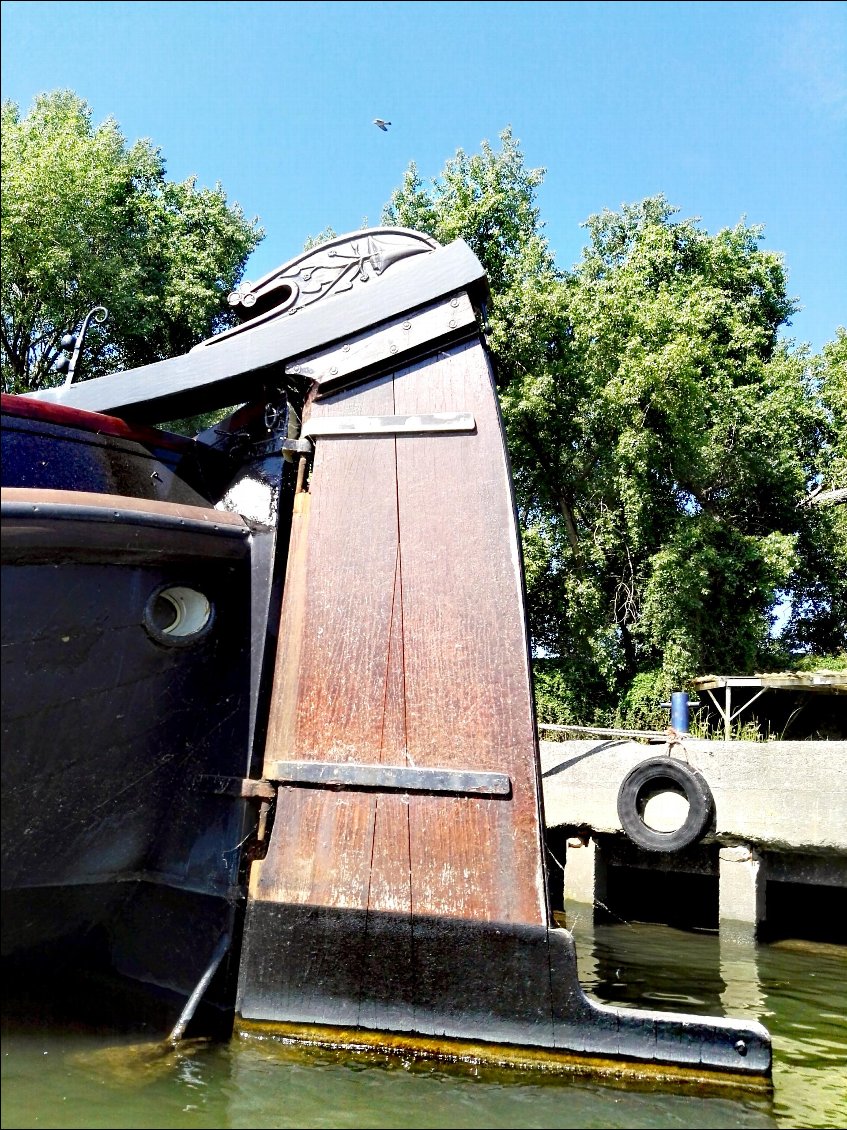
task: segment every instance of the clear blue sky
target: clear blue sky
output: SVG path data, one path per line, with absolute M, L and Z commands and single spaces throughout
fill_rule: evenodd
M 538 198 L 559 266 L 572 267 L 585 241 L 581 223 L 589 214 L 662 191 L 684 216 L 698 216 L 710 232 L 745 221 L 765 225 L 765 246 L 785 254 L 791 292 L 803 305 L 787 334 L 818 349 L 847 321 L 847 4 L 838 2 L 673 3 L 445 2 L 90 2 L 10 0 L 2 3 L 2 95 L 27 109 L 38 92 L 69 87 L 89 102 L 96 122 L 113 115 L 130 141 L 147 136 L 162 149 L 171 180 L 196 174 L 201 185 L 219 182 L 249 216 L 258 215 L 268 235 L 248 264 L 247 277 L 255 279 L 300 251 L 305 238 L 330 225 L 340 233 L 380 222 L 381 209 L 413 158 L 424 178 L 435 176 L 459 146 L 472 153 L 510 124 L 530 166 L 548 170 Z M 377 115 L 394 123 L 385 134 L 371 123 Z

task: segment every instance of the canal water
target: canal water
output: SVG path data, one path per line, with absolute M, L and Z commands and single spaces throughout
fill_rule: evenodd
M 192 1043 L 179 1052 L 159 1055 L 152 1029 L 125 1030 L 70 1021 L 63 1013 L 17 1007 L 4 1010 L 2 1054 L 2 1127 L 6 1130 L 35 1127 L 266 1128 L 555 1128 L 702 1128 L 769 1127 L 809 1130 L 847 1127 L 847 946 L 787 939 L 773 944 L 733 943 L 714 935 L 643 924 L 593 925 L 589 909 L 570 908 L 568 921 L 577 941 L 581 979 L 587 991 L 606 1003 L 762 1020 L 772 1034 L 774 1049 L 773 1089 L 760 1092 L 644 1087 L 561 1076 L 544 1077 L 360 1055 L 296 1052 L 263 1040 L 235 1038 L 228 1043 Z

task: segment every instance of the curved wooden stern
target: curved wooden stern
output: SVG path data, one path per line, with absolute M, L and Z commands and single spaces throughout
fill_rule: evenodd
M 769 1036 L 759 1025 L 607 1008 L 589 1000 L 579 986 L 571 935 L 554 924 L 547 902 L 538 750 L 533 710 L 520 547 L 502 426 L 490 365 L 464 291 L 288 368 L 313 375 L 302 427 L 316 449 L 308 487 L 296 499 L 263 774 L 278 790 L 267 857 L 252 864 L 235 1027 L 311 1042 L 407 1051 L 536 1067 L 619 1071 L 624 1063 L 650 1074 L 763 1078 L 770 1070 Z M 367 377 L 374 358 L 409 353 L 391 344 L 418 333 L 417 361 Z M 446 344 L 449 326 L 467 325 L 465 340 Z

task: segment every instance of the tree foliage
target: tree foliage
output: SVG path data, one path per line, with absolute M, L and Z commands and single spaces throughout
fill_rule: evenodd
M 91 324 L 85 351 L 84 376 L 138 365 L 186 351 L 196 342 L 232 321 L 224 296 L 240 281 L 246 259 L 264 234 L 255 220 L 247 221 L 238 205 L 228 203 L 223 187 L 199 188 L 193 176 L 180 183 L 167 181 L 162 153 L 146 139 L 128 145 L 114 119 L 95 126 L 87 103 L 68 90 L 38 96 L 25 117 L 11 101 L 2 107 L 2 371 L 4 391 L 22 392 L 56 383 L 59 378 L 52 370 L 63 334 L 75 328 L 93 305 L 106 305 L 110 317 L 102 327 Z
M 822 489 L 847 489 L 847 330 L 843 326 L 838 328 L 835 339 L 824 347 L 819 363 L 818 376 L 821 397 L 827 416 L 826 440 L 821 449 L 819 464 Z
M 412 164 L 386 209 L 384 219 L 429 232 L 443 243 L 460 236 L 474 249 L 488 272 L 493 296 L 487 326 L 502 382 L 501 395 L 521 519 L 532 638 L 545 661 L 543 683 L 571 720 L 612 713 L 633 687 L 647 683 L 662 695 L 699 673 L 748 671 L 772 658 L 775 609 L 783 592 L 795 598 L 784 642 L 814 650 L 845 648 L 845 540 L 837 529 L 846 509 L 802 505 L 821 475 L 844 475 L 844 334 L 818 360 L 780 337 L 793 311 L 780 255 L 762 249 L 763 230 L 742 223 L 710 236 L 695 219 L 681 219 L 662 195 L 589 217 L 583 257 L 570 273 L 556 270 L 535 198 L 544 170 L 526 170 L 518 143 L 507 129 L 497 152 L 487 143 L 471 158 L 460 150 L 428 186 Z
M 847 623 L 847 330 L 839 326 L 835 340 L 825 346 L 820 357 L 813 359 L 812 372 L 823 415 L 821 439 L 816 458 L 814 488 L 806 501 L 809 520 L 803 524 L 797 567 L 792 586 L 792 615 L 785 634 L 785 643 L 804 652 L 834 654 L 846 651 Z

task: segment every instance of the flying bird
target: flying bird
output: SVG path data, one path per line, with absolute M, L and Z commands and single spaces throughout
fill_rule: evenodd
M 379 118 L 374 119 L 374 124 L 378 126 L 382 131 L 387 131 L 387 129 L 392 123 Z

